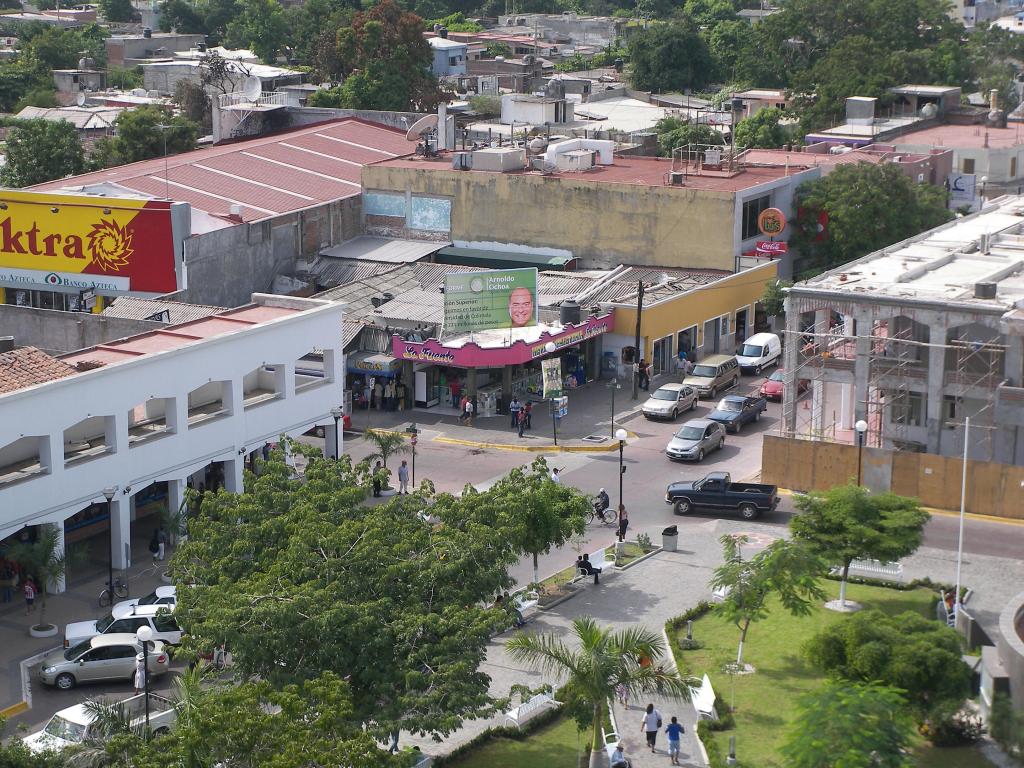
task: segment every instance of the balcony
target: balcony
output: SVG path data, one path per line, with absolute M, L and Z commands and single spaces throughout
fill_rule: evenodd
M 1001 424 L 1013 426 L 1024 426 L 1024 387 L 1016 387 L 1002 384 L 997 387 L 996 406 L 996 420 Z

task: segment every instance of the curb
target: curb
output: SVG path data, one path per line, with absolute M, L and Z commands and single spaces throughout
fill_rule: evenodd
M 1002 523 L 1021 526 L 1024 526 L 1024 519 L 1018 518 L 1011 518 L 975 513 L 965 513 L 964 518 L 985 522 Z M 940 509 L 926 506 L 922 506 L 921 508 L 931 514 L 948 517 L 959 517 L 961 512 L 954 510 Z M 789 496 L 804 495 L 804 492 L 787 489 L 781 487 L 777 489 L 780 496 Z
M 458 438 L 439 436 L 432 439 L 431 442 L 487 449 L 519 452 L 578 453 L 604 453 L 618 450 L 618 444 L 613 439 L 608 445 L 550 445 L 540 446 L 524 445 L 467 440 Z M 628 439 L 639 437 L 636 433 L 627 431 Z
M 641 563 L 659 553 L 663 551 L 663 547 L 658 547 L 636 559 L 635 559 L 623 566 L 614 566 L 617 570 L 622 571 L 627 570 Z
M 15 716 L 24 712 L 30 708 L 28 702 L 22 701 L 18 703 L 0 710 L 0 717 L 7 718 Z

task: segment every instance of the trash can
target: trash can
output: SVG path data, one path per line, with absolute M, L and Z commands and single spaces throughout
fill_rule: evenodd
M 662 533 L 663 543 L 662 547 L 664 551 L 677 551 L 678 533 L 677 526 L 674 525 L 664 528 Z

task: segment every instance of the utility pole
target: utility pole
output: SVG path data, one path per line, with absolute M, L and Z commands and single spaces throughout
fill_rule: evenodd
M 643 281 L 638 279 L 637 305 L 635 333 L 634 356 L 634 364 L 638 367 L 640 359 L 641 326 L 644 290 Z M 633 373 L 632 400 L 638 400 L 639 369 L 637 367 Z

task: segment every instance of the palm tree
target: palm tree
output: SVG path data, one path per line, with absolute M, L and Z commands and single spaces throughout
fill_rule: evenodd
M 371 463 L 379 460 L 383 465 L 386 475 L 388 461 L 392 456 L 408 453 L 410 449 L 403 434 L 395 432 L 372 429 L 364 430 L 364 436 L 376 449 L 365 458 Z
M 47 585 L 56 584 L 65 578 L 69 563 L 81 560 L 78 556 L 72 557 L 64 550 L 61 533 L 57 526 L 64 523 L 42 525 L 39 528 L 37 540 L 33 543 L 21 542 L 12 547 L 8 556 L 13 561 L 19 564 L 25 577 L 32 576 L 37 587 L 37 597 L 40 603 L 39 622 L 32 628 L 36 630 L 50 630 L 53 626 L 46 623 Z
M 514 661 L 528 664 L 550 677 L 567 677 L 566 688 L 569 694 L 592 709 L 592 728 L 590 768 L 607 765 L 602 734 L 604 711 L 617 686 L 623 685 L 634 698 L 648 694 L 661 694 L 688 701 L 698 681 L 681 679 L 674 670 L 666 669 L 664 662 L 666 649 L 661 635 L 643 627 L 633 627 L 617 631 L 600 627 L 591 617 L 578 617 L 573 622 L 573 633 L 579 644 L 579 650 L 571 649 L 554 635 L 521 634 L 512 638 L 505 646 Z M 641 665 L 641 659 L 649 659 L 650 663 Z

